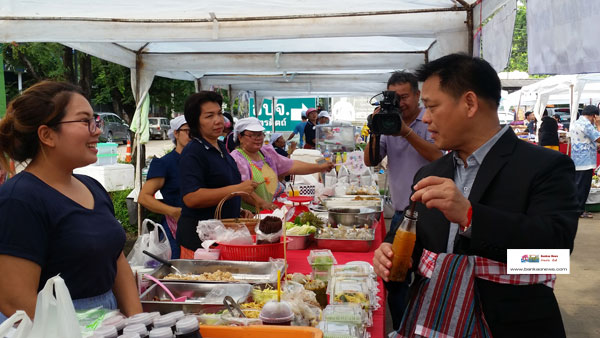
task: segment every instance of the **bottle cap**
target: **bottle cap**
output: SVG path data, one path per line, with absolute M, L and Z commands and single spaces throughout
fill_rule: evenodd
M 182 319 L 176 322 L 176 334 L 183 334 L 193 332 L 198 330 L 199 328 L 198 321 L 196 317 L 194 316 L 187 316 Z
M 137 323 L 135 324 L 128 325 L 123 329 L 123 333 L 136 333 L 140 336 L 147 336 L 148 332 L 146 327 L 147 326 L 141 323 Z

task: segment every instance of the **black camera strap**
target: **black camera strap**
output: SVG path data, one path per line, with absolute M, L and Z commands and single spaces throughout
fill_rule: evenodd
M 368 146 L 370 147 L 369 150 L 369 160 L 372 166 L 375 166 L 380 163 L 381 160 L 380 155 L 380 135 L 374 134 L 370 134 L 369 139 Z

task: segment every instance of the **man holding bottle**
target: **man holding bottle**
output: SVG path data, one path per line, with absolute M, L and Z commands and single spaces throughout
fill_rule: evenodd
M 564 337 L 565 333 L 559 309 L 553 291 L 555 275 L 506 275 L 507 249 L 573 249 L 578 219 L 574 180 L 574 165 L 570 158 L 557 152 L 520 141 L 508 126 L 501 127 L 497 115 L 501 86 L 497 74 L 486 61 L 461 54 L 452 54 L 423 65 L 416 74 L 423 81 L 422 100 L 427 110 L 423 118 L 436 145 L 451 152 L 419 170 L 415 176 L 411 201 L 416 202 L 415 209 L 418 213 L 416 244 L 412 257 L 412 268 L 418 272 L 411 288 L 413 294 L 399 332 L 406 336 L 437 334 L 451 336 L 462 336 L 466 331 L 476 336 L 511 337 Z M 375 251 L 374 266 L 377 274 L 385 280 L 389 279 L 393 256 L 391 241 L 387 241 Z M 429 314 L 444 308 L 442 315 L 433 322 Z M 447 298 L 440 297 L 440 288 L 444 288 Z
M 412 178 L 419 168 L 442 156 L 441 152 L 434 144 L 427 129 L 427 125 L 422 121 L 424 110 L 419 105 L 420 92 L 418 86 L 418 81 L 414 74 L 407 72 L 393 72 L 387 83 L 387 91 L 395 91 L 402 117 L 402 126 L 397 135 L 379 135 L 379 154 L 371 154 L 372 150 L 377 149 L 373 145 L 378 139 L 372 135 L 364 151 L 364 161 L 367 166 L 376 166 L 386 155 L 388 159 L 388 178 L 392 201 L 395 213 L 390 225 L 390 240 L 393 239 L 394 234 L 403 216 L 403 211 L 407 206 L 409 197 L 411 192 Z M 407 298 L 408 282 L 397 283 L 385 283 L 388 294 L 388 304 L 393 320 L 393 327 L 398 328 Z M 378 113 L 378 108 L 374 114 Z

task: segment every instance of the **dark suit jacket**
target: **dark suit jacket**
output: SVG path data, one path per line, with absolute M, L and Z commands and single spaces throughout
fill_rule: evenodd
M 459 235 L 455 243 L 454 253 L 480 256 L 506 263 L 506 249 L 546 248 L 573 249 L 578 220 L 574 178 L 574 164 L 570 158 L 556 151 L 536 146 L 518 139 L 512 131 L 508 130 L 501 137 L 486 156 L 476 176 L 469 198 L 473 209 L 470 239 Z M 501 284 L 475 279 L 484 314 L 494 337 L 565 337 L 559 309 L 552 289 L 542 285 L 520 286 Z M 446 252 L 450 223 L 439 210 L 426 208 L 423 204 L 417 204 L 418 217 L 417 236 L 413 260 L 418 263 L 423 247 L 435 253 Z M 450 153 L 419 170 L 414 179 L 415 183 L 429 175 L 454 179 L 454 156 Z

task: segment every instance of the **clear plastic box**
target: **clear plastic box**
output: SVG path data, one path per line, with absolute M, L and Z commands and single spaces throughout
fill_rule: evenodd
M 95 165 L 100 166 L 110 165 L 118 163 L 117 162 L 117 154 L 98 154 L 97 156 L 97 160 L 95 164 Z
M 373 268 L 370 264 L 365 262 L 366 265 L 351 264 L 339 265 L 333 265 L 332 272 L 335 277 L 371 277 L 375 276 Z
M 323 331 L 323 338 L 358 338 L 362 337 L 361 330 L 357 326 L 353 324 L 332 322 L 324 321 L 320 321 L 318 328 Z
M 111 154 L 117 154 L 117 150 L 118 144 L 116 143 L 97 143 L 97 144 L 98 155 Z
M 309 255 L 307 259 L 312 269 L 312 278 L 326 281 L 330 279 L 331 275 L 331 267 L 338 262 L 337 261 L 329 249 L 322 249 L 320 250 L 311 250 Z
M 336 277 L 330 282 L 328 292 L 330 296 L 329 304 L 340 304 L 353 303 L 358 304 L 367 310 L 371 309 L 371 299 L 373 296 L 368 283 L 368 278 L 361 279 L 357 278 L 338 278 Z
M 332 304 L 327 306 L 323 312 L 323 320 L 330 322 L 337 322 L 353 324 L 359 325 L 363 325 L 366 321 L 366 317 L 365 313 L 359 304 Z

